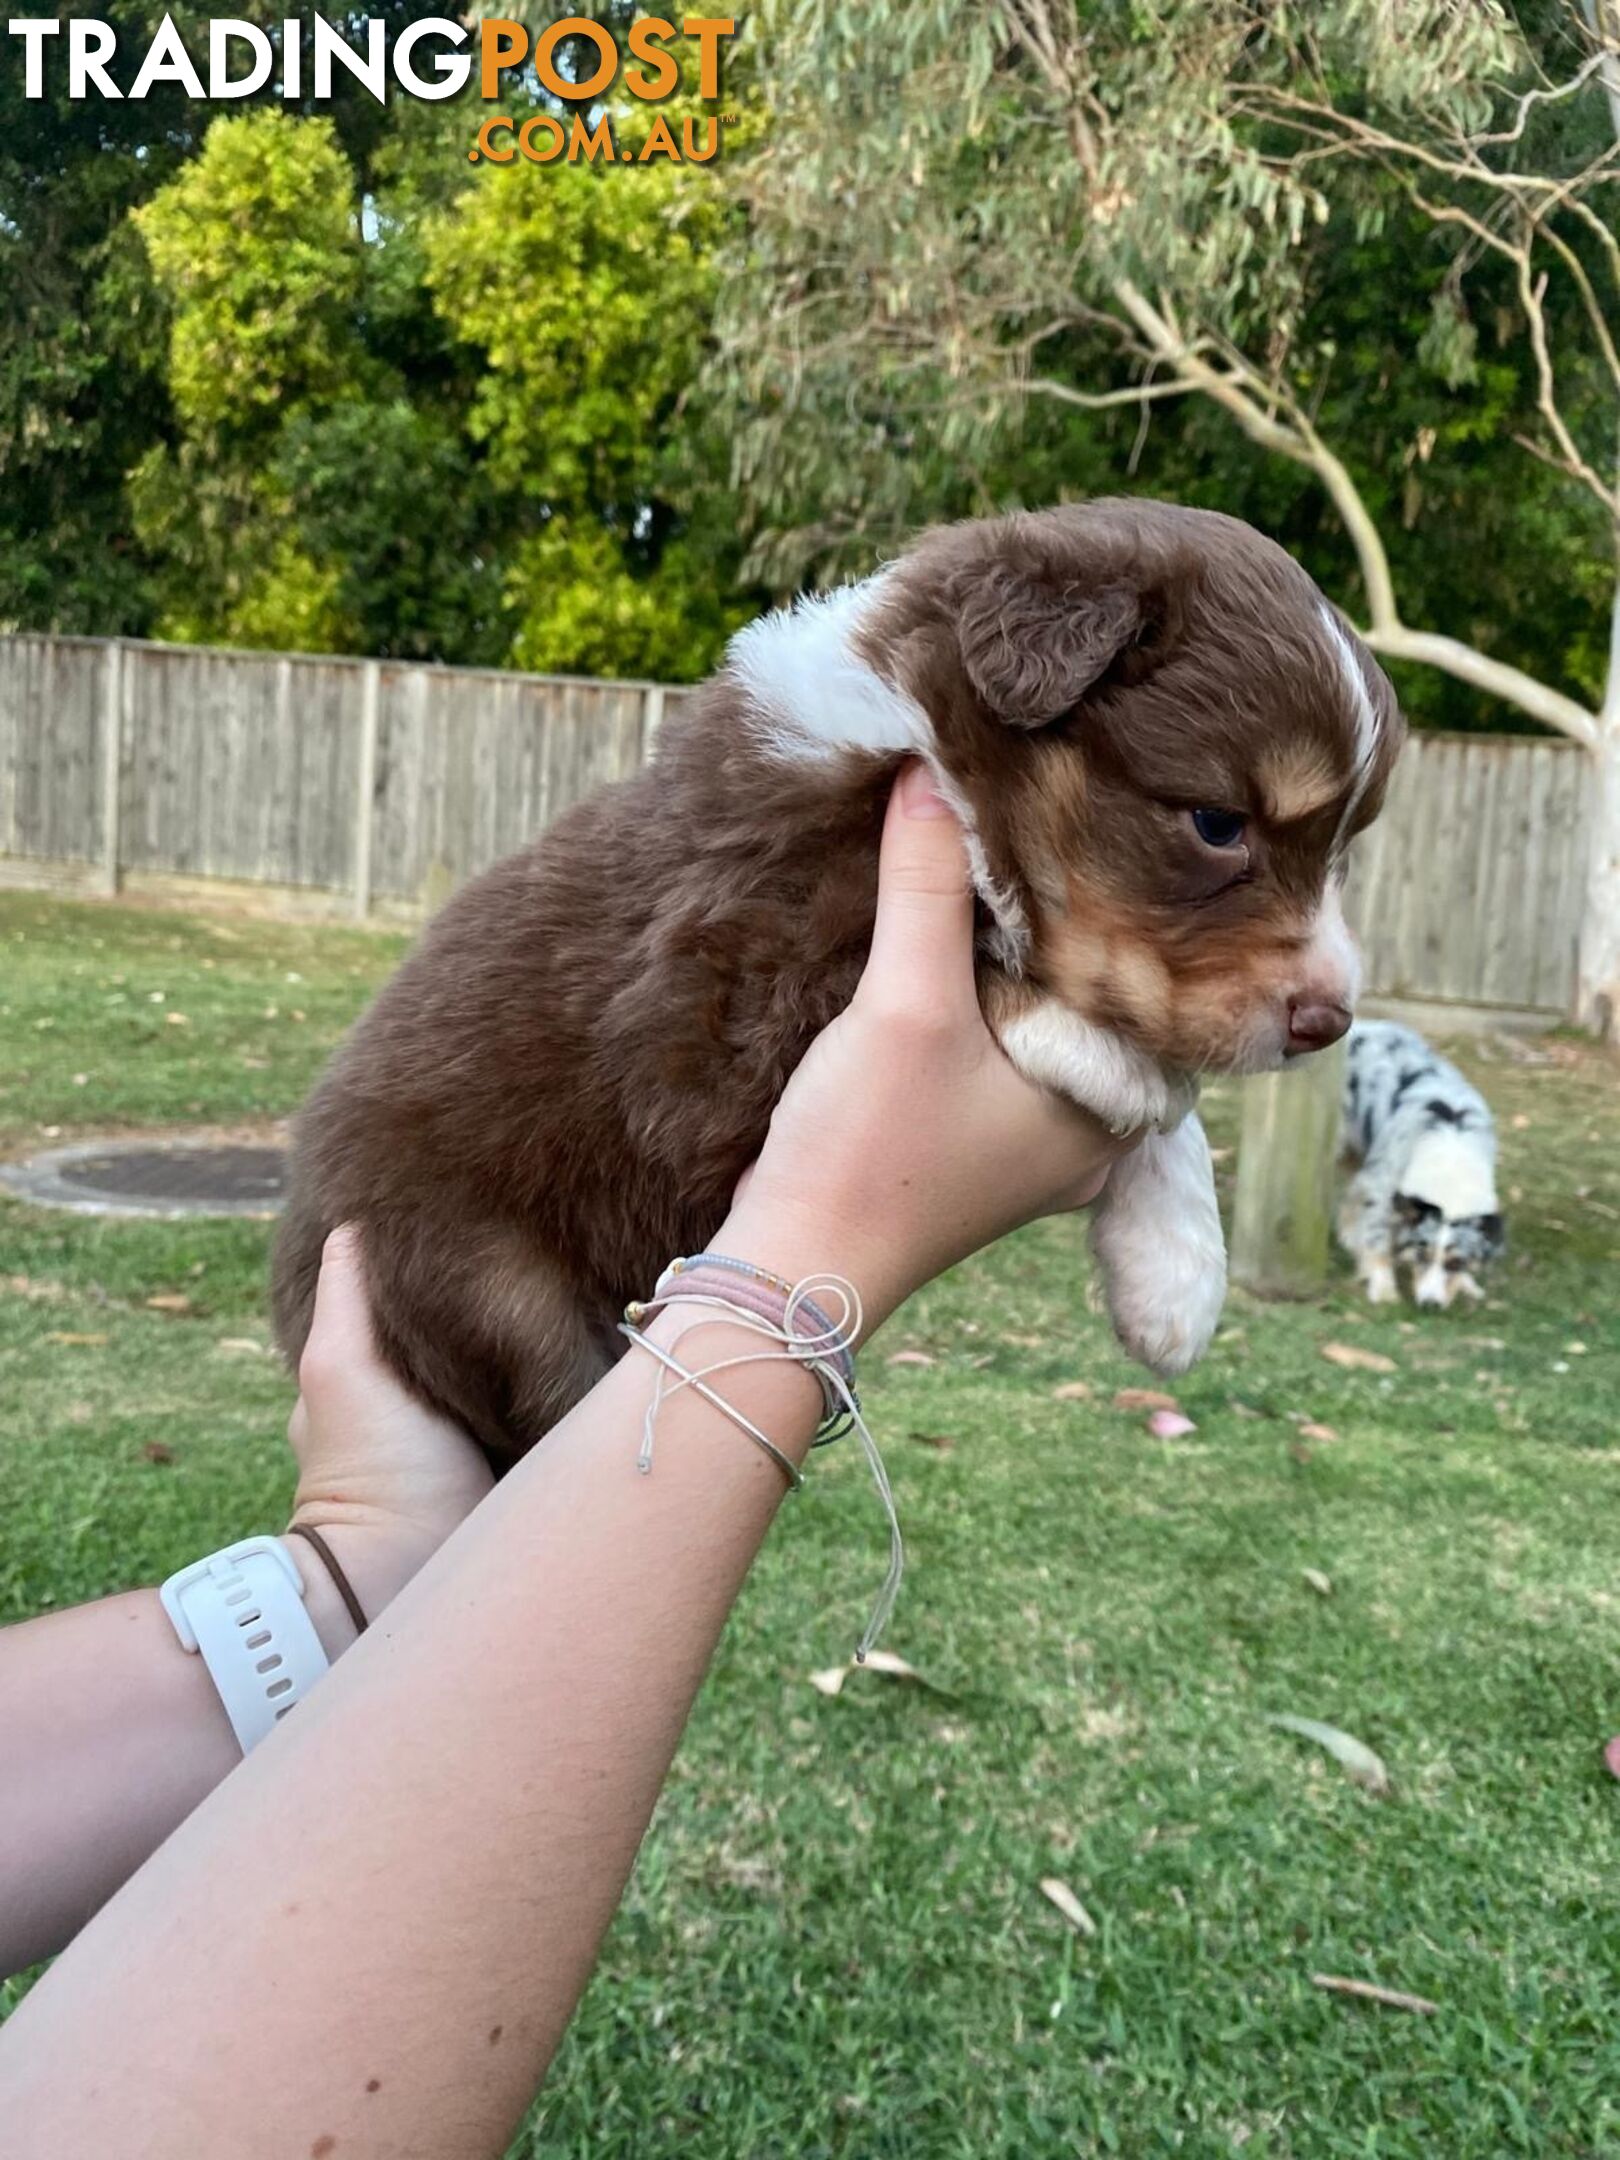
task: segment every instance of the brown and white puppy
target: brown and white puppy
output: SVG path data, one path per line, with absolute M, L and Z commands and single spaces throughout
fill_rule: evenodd
M 936 530 L 875 578 L 750 625 L 718 674 L 670 720 L 645 771 L 589 800 L 454 898 L 342 1047 L 303 1113 L 274 1275 L 278 1336 L 294 1359 L 306 1337 L 323 1235 L 345 1219 L 360 1223 L 381 1348 L 407 1383 L 507 1459 L 538 1441 L 618 1354 L 617 1317 L 671 1256 L 706 1244 L 804 1047 L 850 997 L 870 940 L 882 809 L 899 760 L 921 755 L 965 825 L 980 909 L 981 998 L 1001 1042 L 1023 1072 L 1148 1140 L 1116 1168 L 1094 1213 L 1094 1244 L 1116 1330 L 1132 1353 L 1161 1371 L 1182 1371 L 1206 1348 L 1224 1296 L 1224 1256 L 1207 1146 L 1191 1108 L 1200 1071 L 1256 1071 L 1326 1045 L 1348 1026 L 1358 971 L 1338 900 L 1345 846 L 1377 810 L 1402 731 L 1390 684 L 1347 626 L 1288 555 L 1234 519 L 1150 502 L 1106 501 Z

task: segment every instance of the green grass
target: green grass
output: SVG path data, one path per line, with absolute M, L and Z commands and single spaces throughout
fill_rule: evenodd
M 1463 1051 L 1501 1114 L 1513 1252 L 1483 1313 L 1368 1313 L 1343 1289 L 1320 1305 L 1265 1308 L 1235 1297 L 1215 1353 L 1178 1393 L 1198 1432 L 1160 1443 L 1111 1396 L 1140 1382 L 1088 1314 L 1078 1226 L 1043 1224 L 916 1299 L 868 1356 L 868 1398 L 905 1518 L 911 1569 L 888 1640 L 930 1679 L 929 1690 L 859 1674 L 832 1700 L 808 1676 L 848 1655 L 883 1563 L 881 1518 L 855 1450 L 831 1450 L 777 1530 L 721 1650 L 597 1978 L 520 2153 L 953 2160 L 1110 2153 L 1482 2160 L 1620 2151 L 1619 1793 L 1600 1748 L 1620 1724 L 1620 1071 L 1591 1051 L 1556 1040 L 1523 1057 Z M 283 1514 L 290 1482 L 281 1441 L 289 1394 L 262 1344 L 263 1227 L 112 1225 L 0 1205 L 0 1617 L 15 1617 L 145 1579 Z M 367 936 L 0 897 L 0 1147 L 112 1124 L 255 1120 L 285 1111 L 398 945 Z M 1395 1790 L 1375 1800 L 1317 1750 L 1266 1723 L 1280 1711 L 1337 1723 L 1381 1752 Z M 1313 1988 L 1313 1971 L 1360 1977 L 1434 1999 L 1432 2018 L 1365 2006 Z M 1100 1929 L 1081 1941 L 1037 1892 L 1046 1874 L 1071 1884 Z M 1382 1351 L 1393 1374 L 1339 1369 L 1320 1354 L 1330 1340 Z M 1215 1138 L 1231 1140 L 1232 1101 L 1216 1093 Z M 177 1316 L 145 1302 L 179 1290 L 191 1303 Z

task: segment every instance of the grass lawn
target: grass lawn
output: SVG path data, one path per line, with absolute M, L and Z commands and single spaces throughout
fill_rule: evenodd
M 848 1655 L 884 1561 L 881 1517 L 856 1451 L 830 1450 L 778 1528 L 721 1650 L 595 1985 L 517 2151 L 538 2156 L 957 2160 L 1112 2153 L 1478 2160 L 1620 2153 L 1620 1791 L 1600 1761 L 1620 1711 L 1620 1067 L 1562 1042 L 1462 1052 L 1501 1115 L 1512 1250 L 1481 1313 L 1368 1313 L 1343 1289 L 1319 1306 L 1265 1308 L 1235 1296 L 1214 1354 L 1178 1392 L 1197 1432 L 1163 1443 L 1113 1393 L 1142 1383 L 1087 1312 L 1079 1226 L 1044 1224 L 936 1286 L 899 1316 L 867 1358 L 869 1406 L 898 1490 L 911 1564 L 889 1640 L 933 1685 L 858 1675 L 832 1700 L 808 1676 Z M 110 1224 L 0 1203 L 0 1620 L 140 1582 L 285 1515 L 287 1387 L 263 1345 L 263 1226 Z M 289 1110 L 334 1036 L 401 949 L 380 936 L 0 896 L 0 1149 L 114 1126 L 259 1120 Z M 1314 1746 L 1266 1722 L 1276 1712 L 1329 1720 L 1379 1751 L 1394 1789 L 1375 1799 Z M 1317 1990 L 1313 1972 L 1359 1978 L 1433 1999 L 1430 2017 Z M 1043 1876 L 1067 1882 L 1096 1921 L 1085 1940 L 1038 1893 Z M 1392 1370 L 1347 1369 L 1322 1357 L 1329 1342 L 1380 1353 Z M 1215 1093 L 1215 1139 L 1231 1139 L 1232 1099 Z

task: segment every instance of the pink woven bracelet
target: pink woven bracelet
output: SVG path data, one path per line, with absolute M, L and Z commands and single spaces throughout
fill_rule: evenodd
M 849 1430 L 851 1405 L 858 1407 L 853 1352 L 840 1324 L 801 1289 L 762 1267 L 719 1254 L 704 1253 L 672 1261 L 659 1279 L 651 1298 L 627 1307 L 627 1317 L 637 1323 L 648 1314 L 685 1299 L 706 1299 L 732 1305 L 778 1330 L 786 1341 L 801 1346 L 796 1353 L 809 1370 L 825 1365 L 842 1381 L 843 1395 L 828 1377 L 821 1379 L 827 1410 L 814 1445 L 823 1446 Z M 843 1296 L 848 1287 L 834 1284 Z

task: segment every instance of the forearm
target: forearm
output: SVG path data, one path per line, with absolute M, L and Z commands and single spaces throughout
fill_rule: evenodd
M 307 1704 L 228 1780 L 89 1927 L 17 2013 L 0 2044 L 0 2104 L 19 2160 L 74 2151 L 166 2155 L 177 2145 L 224 2151 L 245 2121 L 263 2150 L 498 2156 L 541 2077 L 587 1978 L 714 1643 L 784 1490 L 781 1472 L 723 1416 L 686 1391 L 664 1404 L 653 1474 L 638 1476 L 634 1458 L 656 1368 L 640 1354 L 623 1362 L 463 1526 Z M 724 1392 L 793 1455 L 807 1449 L 820 1402 L 813 1382 L 782 1362 L 728 1374 Z M 703 1337 L 703 1362 L 731 1347 L 758 1350 L 758 1339 L 719 1328 Z M 96 2092 L 76 2074 L 89 2032 L 98 2035 Z
M 155 1590 L 146 1588 L 0 1630 L 0 1975 L 10 1974 L 58 1951 L 242 1758 L 228 1720 L 202 1660 L 183 1651 Z M 305 1579 L 307 1605 L 329 1657 L 335 1658 L 355 1637 L 340 1600 L 315 1559 L 289 1541 Z

